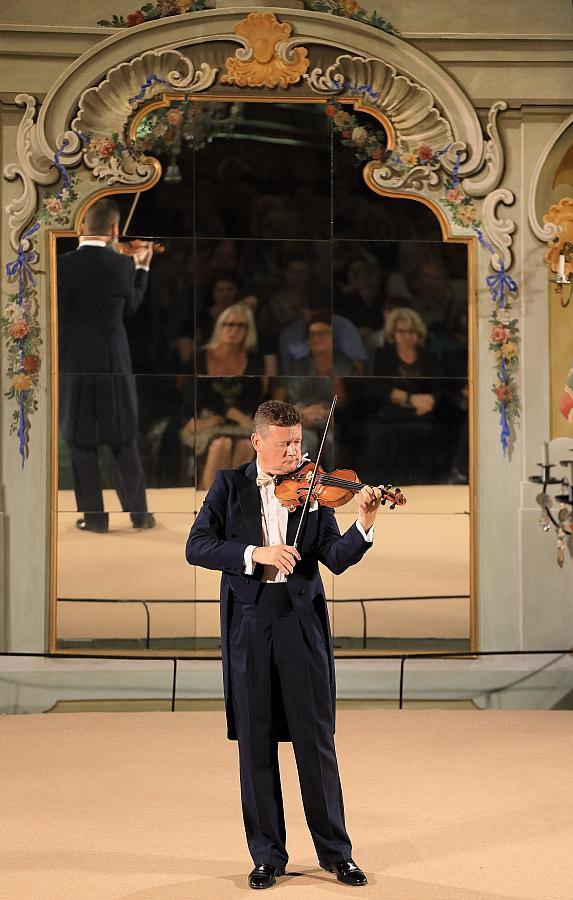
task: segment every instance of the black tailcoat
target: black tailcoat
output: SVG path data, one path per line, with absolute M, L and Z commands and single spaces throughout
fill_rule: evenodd
M 237 739 L 237 734 L 231 692 L 229 635 L 234 603 L 255 603 L 261 587 L 262 567 L 258 564 L 252 577 L 243 574 L 245 548 L 250 545 L 263 546 L 260 491 L 256 484 L 257 464 L 253 462 L 231 470 L 219 470 L 187 539 L 186 556 L 188 563 L 222 571 L 220 594 L 221 604 L 221 644 L 228 733 L 229 739 Z M 330 683 L 334 722 L 335 697 L 335 677 L 331 635 L 324 588 L 318 566 L 319 561 L 335 574 L 339 574 L 360 560 L 371 544 L 366 541 L 354 524 L 341 536 L 332 509 L 320 505 L 317 510 L 309 513 L 299 548 L 301 558 L 286 583 L 289 595 L 295 609 L 304 610 L 313 605 L 320 618 L 330 664 Z M 301 507 L 289 514 L 286 543 L 293 544 L 301 513 Z M 279 732 L 279 740 L 291 740 L 285 721 Z
M 144 269 L 136 269 L 132 259 L 121 255 L 106 247 L 86 246 L 61 256 L 58 260 L 58 315 L 60 394 L 60 427 L 63 437 L 72 444 L 88 447 L 98 444 L 127 445 L 136 439 L 138 402 L 124 317 L 134 314 L 142 302 L 147 285 L 148 274 Z

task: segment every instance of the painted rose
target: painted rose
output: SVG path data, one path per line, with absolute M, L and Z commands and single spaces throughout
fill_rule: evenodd
M 336 114 L 337 110 L 335 106 L 332 104 L 327 104 L 325 108 L 325 112 L 327 116 L 332 118 Z
M 144 22 L 145 18 L 144 13 L 140 10 L 136 10 L 135 12 L 128 14 L 126 21 L 127 27 L 132 27 L 140 24 Z
M 497 399 L 501 402 L 510 402 L 513 398 L 513 393 L 511 389 L 506 385 L 500 385 L 496 388 L 495 392 Z
M 157 5 L 163 16 L 174 14 L 178 11 L 177 8 L 176 0 L 157 0 Z
M 410 167 L 416 165 L 417 161 L 417 155 L 411 152 L 409 152 L 404 155 L 403 160 L 406 165 Z
M 492 343 L 502 343 L 510 337 L 510 332 L 502 325 L 496 325 L 492 327 L 491 332 L 490 339 Z
M 459 203 L 463 200 L 464 196 L 463 192 L 458 188 L 450 188 L 446 193 L 446 199 L 450 202 L 455 203 Z
M 357 0 L 343 0 L 343 7 L 346 13 L 351 15 L 356 13 L 359 7 Z
M 178 12 L 181 14 L 187 13 L 192 5 L 192 0 L 177 0 L 177 4 Z
M 57 197 L 50 197 L 45 200 L 45 208 L 51 215 L 55 215 L 59 214 L 62 210 L 62 205 L 61 200 Z
M 167 113 L 167 120 L 170 125 L 176 126 L 180 125 L 183 119 L 183 113 L 178 109 L 170 109 Z
M 38 372 L 40 364 L 40 360 L 38 356 L 34 355 L 25 355 L 23 361 L 22 366 L 25 373 L 32 375 Z
M 29 331 L 29 327 L 27 323 L 22 319 L 15 321 L 11 323 L 8 330 L 11 337 L 15 340 L 19 340 L 23 338 L 27 335 Z
M 352 129 L 352 139 L 356 144 L 361 145 L 365 144 L 368 138 L 368 134 L 367 129 L 361 126 L 357 126 Z
M 470 204 L 460 206 L 457 212 L 460 221 L 465 225 L 469 225 L 473 223 L 477 217 L 477 212 L 474 206 Z
M 349 114 L 342 110 L 338 110 L 333 117 L 334 124 L 340 127 L 344 126 L 348 121 L 350 117 Z
M 511 314 L 509 310 L 505 308 L 501 308 L 497 310 L 496 315 L 499 322 L 504 325 L 508 325 L 511 320 Z
M 517 346 L 511 341 L 506 342 L 501 349 L 501 354 L 506 360 L 510 360 L 517 356 Z
M 19 373 L 12 376 L 12 385 L 16 391 L 24 391 L 28 390 L 32 388 L 32 380 L 28 374 Z
M 418 151 L 418 156 L 420 160 L 425 161 L 432 161 L 434 154 L 432 148 L 427 145 L 422 144 Z
M 107 158 L 113 156 L 115 146 L 112 140 L 108 138 L 101 139 L 101 142 L 99 148 L 99 154 L 100 158 Z
M 92 137 L 89 141 L 87 148 L 87 153 L 94 155 L 98 155 L 101 141 L 99 139 Z
M 350 139 L 351 137 L 351 131 L 348 129 L 346 129 L 342 131 L 342 137 L 345 139 Z

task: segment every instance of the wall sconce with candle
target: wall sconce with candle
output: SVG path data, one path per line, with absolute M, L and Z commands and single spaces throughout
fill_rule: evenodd
M 573 557 L 573 459 L 562 460 L 558 463 L 569 472 L 561 478 L 553 477 L 552 472 L 556 465 L 549 462 L 549 446 L 547 442 L 542 443 L 542 461 L 536 465 L 542 470 L 539 475 L 530 476 L 528 480 L 541 486 L 541 490 L 536 497 L 536 501 L 540 507 L 541 511 L 539 523 L 545 533 L 555 529 L 557 540 L 557 563 L 562 568 L 564 564 L 566 546 Z M 548 492 L 548 488 L 559 486 L 559 492 L 554 497 Z M 551 512 L 555 500 L 560 504 L 556 516 Z
M 559 203 L 552 206 L 543 218 L 546 223 L 556 225 L 557 231 L 545 254 L 545 259 L 550 269 L 550 283 L 557 285 L 555 291 L 559 295 L 561 306 L 564 308 L 568 306 L 572 298 L 573 290 L 573 199 L 567 197 L 562 199 Z M 569 285 L 569 289 L 565 295 L 564 285 Z M 551 277 L 551 273 L 555 273 L 555 277 Z

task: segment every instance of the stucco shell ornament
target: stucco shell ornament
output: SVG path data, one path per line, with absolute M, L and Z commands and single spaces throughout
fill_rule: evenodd
M 140 185 L 152 178 L 157 169 L 154 161 L 134 156 L 128 144 L 127 129 L 130 118 L 138 107 L 168 90 L 173 93 L 192 93 L 207 90 L 215 81 L 218 70 L 204 63 L 196 69 L 191 60 L 174 50 L 162 50 L 146 53 L 111 70 L 104 81 L 95 87 L 88 89 L 81 97 L 78 114 L 72 123 L 72 129 L 84 138 L 84 162 L 96 178 L 105 180 L 106 184 L 127 184 Z
M 236 25 L 234 32 L 244 39 L 245 46 L 236 50 L 234 57 L 226 59 L 226 72 L 221 77 L 221 83 L 244 87 L 285 88 L 298 82 L 308 69 L 308 52 L 307 48 L 290 46 L 288 41 L 293 29 L 289 23 L 280 23 L 272 13 L 252 13 Z

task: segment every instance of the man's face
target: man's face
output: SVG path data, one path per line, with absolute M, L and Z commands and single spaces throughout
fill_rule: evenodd
M 259 464 L 263 471 L 270 475 L 287 474 L 294 470 L 299 464 L 301 460 L 302 427 L 301 424 L 293 426 L 284 426 L 269 425 L 263 436 L 255 432 L 251 438 L 253 446 L 257 454 Z

